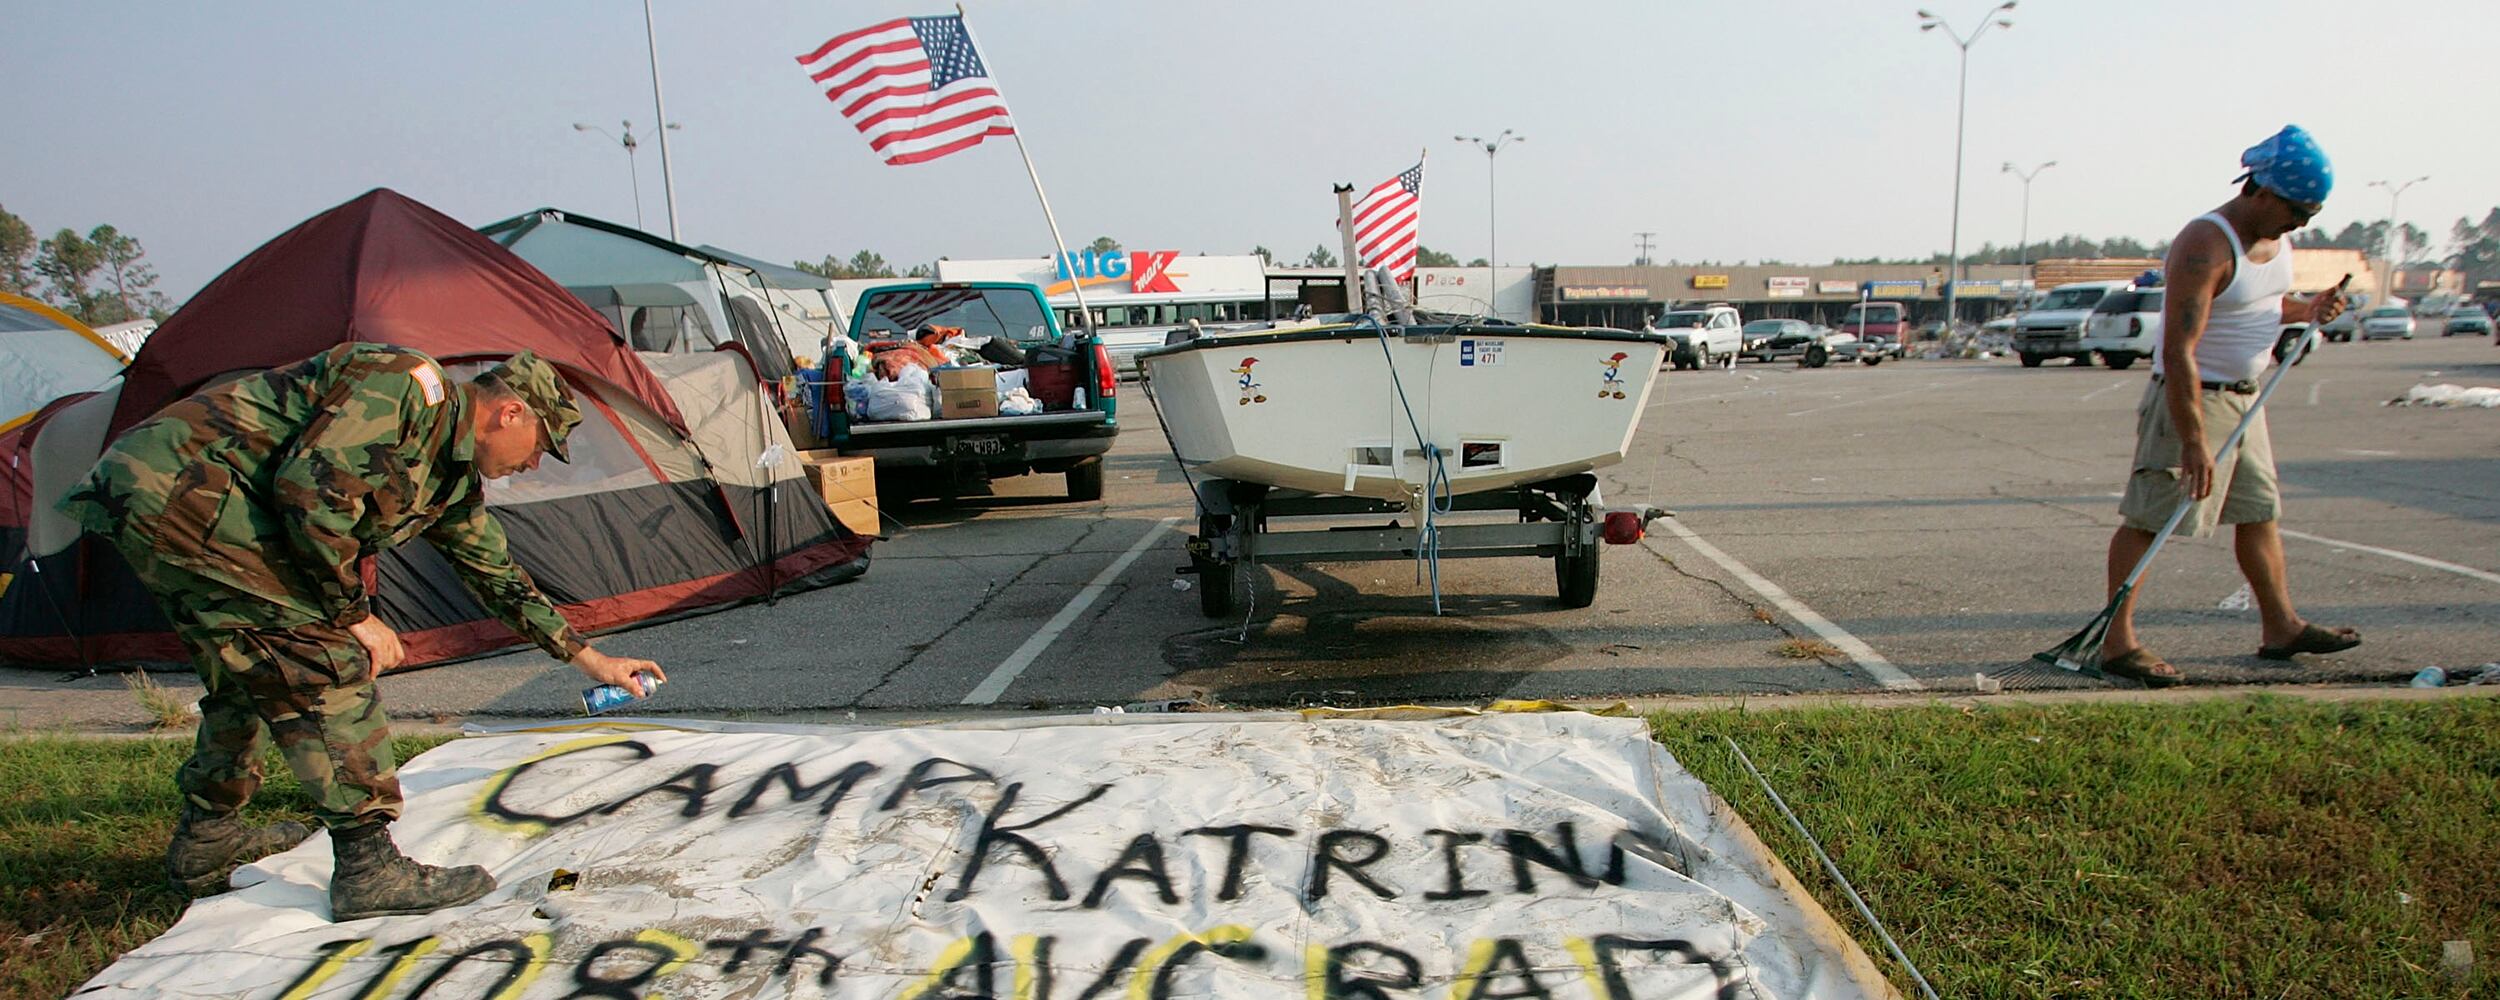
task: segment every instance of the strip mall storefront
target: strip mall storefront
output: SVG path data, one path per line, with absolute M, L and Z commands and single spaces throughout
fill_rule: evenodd
M 1942 319 L 1944 267 L 1919 265 L 1834 265 L 1815 267 L 1774 266 L 1558 267 L 1539 269 L 1536 292 L 1540 319 L 1549 322 L 1635 328 L 1675 306 L 1722 302 L 1736 306 L 1746 319 L 1795 318 L 1826 324 L 1836 323 L 1845 309 L 1871 290 L 1871 299 L 1909 303 L 1919 323 Z M 2011 265 L 1970 265 L 1958 291 L 1958 310 L 1965 321 L 1982 322 L 2012 308 L 2028 287 L 2025 268 Z

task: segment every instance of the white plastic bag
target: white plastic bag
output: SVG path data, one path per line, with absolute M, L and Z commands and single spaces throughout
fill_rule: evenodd
M 915 365 L 903 368 L 896 380 L 888 381 L 872 378 L 860 383 L 865 386 L 861 411 L 863 419 L 872 422 L 924 421 L 932 419 L 934 401 L 937 396 L 937 390 L 926 369 Z
M 1003 391 L 999 396 L 998 410 L 999 416 L 1017 416 L 1037 414 L 1043 411 L 1043 405 L 1030 395 L 1026 388 L 1020 386 L 1010 391 Z
M 996 376 L 996 387 L 1002 398 L 1011 393 L 1026 390 L 1029 385 L 1029 377 L 1027 371 L 1021 368 L 1000 369 Z

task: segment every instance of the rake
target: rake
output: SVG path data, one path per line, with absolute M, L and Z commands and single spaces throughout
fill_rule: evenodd
M 2061 676 L 2084 676 L 2105 680 L 2109 678 L 2099 667 L 2102 642 L 2117 613 L 2131 595 L 2154 558 L 2198 500 L 2190 495 L 2181 501 L 2098 615 L 2065 641 L 2007 669 L 1988 675 L 1989 679 L 2006 688 L 2036 687 Z M 2284 358 L 2301 358 L 2314 344 L 2320 324 L 2312 322 L 2290 353 L 2277 348 L 2278 360 L 2275 371 L 2266 381 L 2256 398 L 2218 450 L 2213 464 L 2219 469 L 2229 461 L 2246 432 L 2292 366 Z M 2340 298 L 2352 277 L 2349 273 L 2327 294 Z

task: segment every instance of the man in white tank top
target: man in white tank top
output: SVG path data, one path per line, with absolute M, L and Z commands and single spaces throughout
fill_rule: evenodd
M 2151 383 L 2139 405 L 2137 449 L 2107 561 L 2109 593 L 2114 596 L 2178 505 L 2192 497 L 2195 502 L 2181 529 L 2192 536 L 2207 535 L 2223 522 L 2234 526 L 2234 552 L 2262 615 L 2259 656 L 2277 660 L 2350 648 L 2361 641 L 2353 628 L 2322 628 L 2303 619 L 2292 605 L 2277 521 L 2280 503 L 2264 413 L 2257 414 L 2229 463 L 2218 467 L 2212 452 L 2255 402 L 2258 382 L 2285 322 L 2325 323 L 2343 310 L 2341 297 L 2329 294 L 2310 300 L 2291 296 L 2291 249 L 2283 237 L 2311 220 L 2333 183 L 2329 162 L 2304 130 L 2289 126 L 2242 155 L 2242 188 L 2236 197 L 2192 221 L 2174 238 L 2165 266 L 2165 320 Z M 2140 590 L 2120 606 L 2103 640 L 2102 670 L 2160 688 L 2181 682 L 2181 674 L 2147 650 L 2136 633 L 2132 612 Z

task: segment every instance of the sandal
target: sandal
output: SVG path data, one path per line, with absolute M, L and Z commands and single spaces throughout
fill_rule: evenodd
M 2184 683 L 2184 677 L 2173 667 L 2152 654 L 2144 647 L 2139 647 L 2119 656 L 2104 658 L 2098 668 L 2105 674 L 2137 681 L 2147 688 L 2159 689 Z
M 2347 626 L 2329 630 L 2311 623 L 2304 623 L 2303 630 L 2290 644 L 2280 647 L 2261 647 L 2257 654 L 2262 659 L 2288 661 L 2298 654 L 2323 654 L 2339 652 L 2358 646 L 2362 642 L 2356 630 Z

